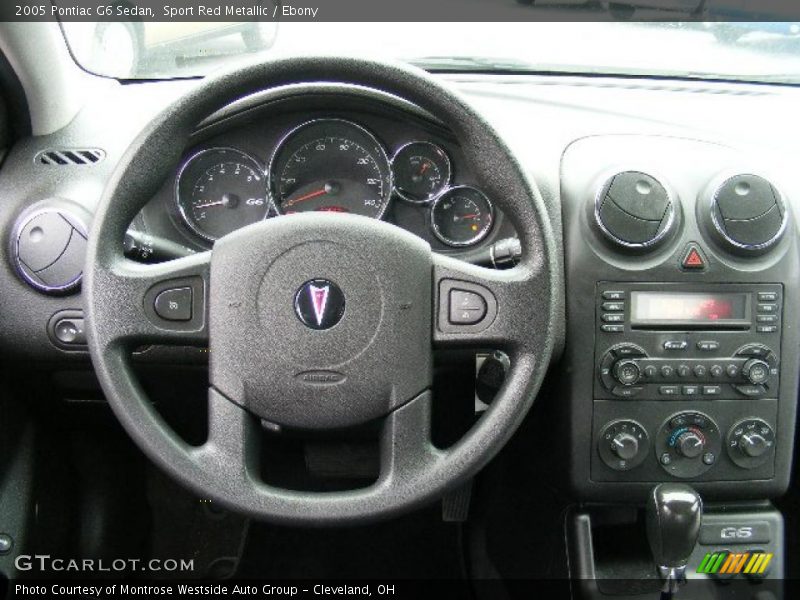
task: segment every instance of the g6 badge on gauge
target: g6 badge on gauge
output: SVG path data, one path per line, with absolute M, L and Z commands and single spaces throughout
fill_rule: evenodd
M 180 169 L 176 184 L 175 195 L 179 212 L 185 223 L 194 233 L 209 241 L 213 241 L 244 226 L 263 220 L 267 216 L 268 207 L 264 171 L 259 162 L 241 151 L 230 148 L 211 148 L 199 152 L 191 156 Z
M 351 122 L 338 119 L 320 119 L 302 125 L 292 131 L 279 145 L 272 158 L 270 166 L 270 188 L 275 207 L 282 214 L 311 211 L 346 212 L 380 219 L 385 211 L 392 192 L 392 173 L 386 152 L 374 136 L 362 127 Z

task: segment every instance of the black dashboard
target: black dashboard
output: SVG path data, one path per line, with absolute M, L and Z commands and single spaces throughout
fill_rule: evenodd
M 795 222 L 799 192 L 794 176 L 798 127 L 791 117 L 798 100 L 796 90 L 780 87 L 631 80 L 463 75 L 450 79 L 498 130 L 541 192 L 564 253 L 566 324 L 553 324 L 564 352 L 552 373 L 561 393 L 551 399 L 559 416 L 560 448 L 569 456 L 568 483 L 575 496 L 586 501 L 640 501 L 656 480 L 689 481 L 709 498 L 764 498 L 779 495 L 788 487 L 795 432 L 800 338 L 797 331 L 800 260 Z M 139 260 L 157 260 L 148 244 L 163 239 L 175 254 L 204 251 L 224 232 L 263 218 L 280 218 L 300 206 L 327 210 L 366 210 L 423 238 L 437 251 L 466 259 L 516 232 L 489 199 L 476 217 L 468 196 L 462 206 L 467 246 L 438 231 L 431 211 L 452 190 L 474 189 L 475 181 L 457 141 L 437 121 L 404 101 L 371 91 L 319 86 L 298 86 L 297 93 L 246 98 L 201 125 L 167 177 L 130 227 Z M 87 361 L 84 349 L 58 342 L 56 316 L 79 320 L 83 302 L 76 286 L 41 294 L 18 272 L 15 237 L 43 207 L 70 212 L 56 256 L 91 233 L 91 215 L 113 168 L 137 132 L 189 82 L 111 87 L 62 131 L 24 141 L 11 151 L 0 174 L 0 225 L 7 236 L 7 258 L 0 273 L 0 302 L 6 322 L 0 353 L 7 360 Z M 319 199 L 332 197 L 331 178 L 304 180 L 286 165 L 314 160 L 320 141 L 333 144 L 352 163 L 367 162 L 355 178 L 372 191 L 357 209 L 350 198 L 321 205 Z M 52 149 L 102 149 L 102 159 L 78 164 L 42 164 L 40 153 Z M 254 189 L 204 197 L 203 183 L 236 172 Z M 414 170 L 439 173 L 416 181 L 431 190 L 418 198 L 397 183 Z M 413 152 L 404 166 L 394 161 L 408 145 L 423 142 L 426 152 Z M 243 219 L 218 219 L 211 212 L 232 213 L 243 207 Z M 336 124 L 337 132 L 313 130 L 320 124 Z M 192 162 L 216 154 L 213 160 L 195 169 Z M 750 444 L 759 445 L 757 457 L 750 455 Z M 753 198 L 744 209 L 735 200 Z

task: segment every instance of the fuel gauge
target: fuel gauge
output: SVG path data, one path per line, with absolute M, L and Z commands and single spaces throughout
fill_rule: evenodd
M 452 246 L 467 246 L 477 243 L 486 237 L 491 229 L 493 221 L 493 208 L 487 197 L 478 189 L 468 186 L 460 186 L 449 189 L 439 196 L 431 207 L 431 223 L 434 234 L 443 242 Z
M 450 183 L 451 175 L 451 166 L 449 157 L 443 149 L 436 145 L 429 142 L 412 142 L 402 147 L 396 154 L 392 162 L 396 194 L 405 200 L 415 203 L 427 203 L 438 195 Z

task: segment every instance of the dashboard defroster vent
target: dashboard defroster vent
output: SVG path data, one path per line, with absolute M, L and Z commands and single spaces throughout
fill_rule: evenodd
M 43 151 L 37 154 L 34 163 L 52 166 L 70 166 L 91 165 L 102 161 L 105 157 L 105 151 L 95 148 L 90 148 L 86 149 L 52 149 Z

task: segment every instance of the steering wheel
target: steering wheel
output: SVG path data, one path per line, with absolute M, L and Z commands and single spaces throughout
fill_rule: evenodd
M 95 215 L 84 275 L 88 342 L 96 372 L 111 408 L 134 440 L 159 467 L 196 492 L 257 519 L 308 525 L 364 521 L 392 516 L 434 500 L 476 474 L 507 442 L 533 403 L 551 359 L 563 301 L 555 238 L 541 197 L 497 134 L 466 101 L 423 71 L 401 64 L 352 58 L 306 57 L 273 59 L 207 78 L 163 111 L 140 134 L 117 165 Z M 519 265 L 502 271 L 474 266 L 431 251 L 422 239 L 382 221 L 344 214 L 311 213 L 275 218 L 243 228 L 219 240 L 212 250 L 157 265 L 143 265 L 124 258 L 122 240 L 128 225 L 175 166 L 190 135 L 203 119 L 245 95 L 292 84 L 318 81 L 335 82 L 382 90 L 418 105 L 443 122 L 457 138 L 480 186 L 516 226 L 524 253 Z M 335 492 L 310 492 L 284 489 L 264 483 L 259 475 L 259 429 L 261 422 L 305 430 L 339 429 L 379 420 L 380 474 L 369 487 Z M 430 440 L 432 353 L 434 347 L 503 348 L 512 360 L 507 380 L 489 409 L 456 445 L 440 450 Z M 208 440 L 194 447 L 178 436 L 158 415 L 131 371 L 130 351 L 144 344 L 208 345 L 210 356 Z M 190 319 L 168 322 L 154 311 L 154 301 L 164 290 L 190 290 Z M 476 324 L 451 323 L 450 311 L 461 290 L 477 294 L 487 314 Z

